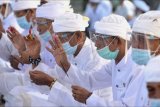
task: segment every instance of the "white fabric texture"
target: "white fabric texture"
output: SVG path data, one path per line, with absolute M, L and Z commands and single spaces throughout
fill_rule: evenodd
M 124 17 L 119 15 L 113 14 L 110 15 L 106 17 L 103 17 L 102 20 L 95 23 L 95 32 L 98 33 L 112 36 L 116 36 L 120 37 L 125 40 L 129 40 L 130 38 L 129 34 L 131 31 L 130 25 L 128 23 Z
M 152 35 L 157 37 L 160 38 L 160 32 L 159 34 L 160 26 L 160 11 L 150 11 L 148 12 L 147 12 L 143 14 L 142 14 L 138 17 L 133 25 L 132 31 L 146 34 Z
M 59 3 L 46 3 L 46 4 L 41 6 L 37 8 L 36 13 L 36 17 L 39 17 L 48 19 L 53 20 L 58 17 L 62 15 L 67 11 L 68 11 L 69 7 L 70 9 L 69 5 L 67 6 L 64 5 Z M 52 13 L 48 10 L 54 10 Z
M 28 9 L 33 9 L 38 7 L 39 4 L 40 6 L 40 0 L 18 0 L 14 3 L 13 8 L 13 10 L 16 11 Z
M 155 56 L 157 57 L 152 58 L 148 63 L 144 70 L 145 71 L 146 81 L 149 82 L 160 82 L 160 77 L 159 79 L 160 75 L 160 71 L 159 67 L 160 63 L 160 56 Z
M 88 20 L 89 22 L 88 18 L 86 18 L 79 14 L 68 12 L 66 13 L 60 17 L 56 18 L 53 23 L 53 26 L 54 32 L 58 33 L 56 32 L 70 32 L 81 31 L 85 31 L 85 28 L 88 27 Z

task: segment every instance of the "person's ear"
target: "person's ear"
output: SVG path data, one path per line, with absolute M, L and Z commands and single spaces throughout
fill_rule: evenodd
M 114 42 L 112 44 L 117 47 L 118 44 L 119 46 L 121 42 L 119 38 L 117 37 L 113 37 L 116 39 L 112 41 Z
M 77 31 L 75 35 L 76 35 L 76 38 L 78 43 L 81 42 L 82 42 L 83 38 L 83 33 L 79 31 Z

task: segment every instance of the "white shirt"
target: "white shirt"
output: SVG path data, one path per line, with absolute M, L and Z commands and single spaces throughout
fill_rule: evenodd
M 87 105 L 92 106 L 146 106 L 148 103 L 148 99 L 147 94 L 146 85 L 144 77 L 144 74 L 141 67 L 136 64 L 132 61 L 131 55 L 131 51 L 130 49 L 127 56 L 127 60 L 125 62 L 125 57 L 116 65 L 114 60 L 109 64 L 107 64 L 103 67 L 97 67 L 95 70 L 95 72 L 92 72 L 88 74 L 82 71 L 73 65 L 71 65 L 71 66 L 67 73 L 67 77 L 71 79 L 72 82 L 74 82 L 74 84 L 79 84 L 79 85 L 89 89 L 91 90 L 100 89 L 105 87 L 112 86 L 113 90 L 113 101 L 110 102 L 110 101 L 107 102 L 93 94 L 87 99 Z

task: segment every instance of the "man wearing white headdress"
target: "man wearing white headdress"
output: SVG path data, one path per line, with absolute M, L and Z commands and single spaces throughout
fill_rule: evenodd
M 150 100 L 150 107 L 159 107 L 160 105 L 160 77 L 159 79 L 160 75 L 160 67 L 159 69 L 160 61 L 160 56 L 158 56 L 150 60 L 144 70 L 145 72 L 147 84 L 148 91 Z
M 137 64 L 142 65 L 146 65 L 144 70 L 146 75 L 147 86 L 149 94 L 150 102 L 150 107 L 159 107 L 160 105 L 160 96 L 159 92 L 160 78 L 159 80 L 160 72 L 159 66 L 160 56 L 160 36 L 159 32 L 160 28 L 160 11 L 150 11 L 140 15 L 136 20 L 133 26 L 133 31 L 132 35 L 133 41 L 132 45 L 133 49 L 132 58 Z
M 98 50 L 97 50 L 100 56 L 106 59 L 112 59 L 112 61 L 108 64 L 102 67 L 97 67 L 90 73 L 89 74 L 80 69 L 69 61 L 66 56 L 67 55 L 63 54 L 62 53 L 60 57 L 55 57 L 57 64 L 62 68 L 61 71 L 66 73 L 66 78 L 68 78 L 71 82 L 72 86 L 72 90 L 74 99 L 80 102 L 90 106 L 125 106 L 123 107 L 130 106 L 147 106 L 148 102 L 147 92 L 146 87 L 144 76 L 144 71 L 143 73 L 142 68 L 132 61 L 131 52 L 132 52 L 131 47 L 127 52 L 127 40 L 129 40 L 128 35 L 130 27 L 124 17 L 117 15 L 112 14 L 107 17 L 105 17 L 100 21 L 96 22 L 95 27 L 96 33 L 94 33 L 91 37 L 92 40 L 95 41 Z M 93 90 L 100 89 L 108 86 L 112 86 L 113 90 L 113 101 L 103 101 L 105 100 L 92 93 Z M 52 52 L 54 56 L 56 55 L 56 51 L 60 48 L 61 50 L 61 46 L 60 42 L 57 42 L 58 46 L 52 45 L 53 46 L 53 50 Z M 56 25 L 59 26 L 59 24 Z M 61 63 L 58 62 L 60 61 Z M 76 85 L 78 84 L 79 86 Z M 80 88 L 83 87 L 85 88 Z
M 25 68 L 21 67 L 21 63 L 20 65 L 19 62 L 20 61 L 15 60 L 17 63 L 15 64 L 15 61 L 14 64 L 15 65 L 17 66 L 13 67 L 16 69 L 20 68 L 18 66 L 19 63 L 20 66 L 22 69 L 21 69 L 20 74 L 16 72 L 12 73 L 8 73 L 2 74 L 0 76 L 1 76 L 0 80 L 1 78 L 0 89 L 0 93 L 4 95 L 8 93 L 12 88 L 18 85 L 22 85 L 22 82 L 19 81 L 22 81 L 21 76 L 21 74 L 23 70 L 27 68 L 28 67 L 24 67 Z M 8 35 L 4 32 L 3 34 L 2 32 L 2 36 L 0 40 L 0 48 L 4 50 L 0 52 L 0 57 L 7 61 L 11 61 L 11 56 L 13 56 L 18 55 L 18 51 L 17 50 L 13 45 L 7 36 Z M 24 4 L 29 2 L 19 1 L 18 1 L 13 5 L 17 5 L 14 8 L 14 9 L 16 12 L 21 9 L 23 10 L 24 9 L 37 8 L 35 7 L 39 5 L 35 5 L 38 3 L 26 4 L 28 5 Z M 3 72 L 8 70 L 6 67 L 6 70 L 2 69 L 4 70 Z M 21 41 L 19 38 L 18 41 Z M 14 82 L 12 81 L 13 79 L 14 81 Z M 15 71 L 14 69 L 12 70 Z M 20 43 L 19 45 L 21 45 Z M 12 66 L 12 63 L 11 64 Z
M 35 19 L 35 15 L 36 9 L 40 4 L 40 0 L 26 0 L 28 1 L 22 0 L 17 0 L 13 5 L 13 10 L 16 17 L 17 23 L 18 21 L 19 26 L 25 30 L 23 33 L 23 36 L 27 36 L 29 34 L 29 30 L 32 25 L 33 28 L 33 24 L 35 23 L 33 23 Z
M 94 26 L 95 22 L 100 20 L 103 18 L 101 17 L 107 16 L 112 13 L 112 5 L 110 1 L 111 0 L 89 0 L 89 4 L 88 2 L 84 15 L 90 18 L 90 23 L 89 21 L 90 26 L 89 27 L 89 32 L 90 30 L 92 31 L 94 30 Z

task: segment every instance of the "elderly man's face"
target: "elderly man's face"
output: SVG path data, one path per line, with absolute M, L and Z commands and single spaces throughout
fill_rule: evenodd
M 37 32 L 38 30 L 39 34 L 43 34 L 44 33 L 48 30 L 50 31 L 50 29 L 52 29 L 51 25 L 52 27 L 52 23 L 53 21 L 48 19 L 42 18 L 36 18 L 37 28 Z
M 160 99 L 160 82 L 151 82 L 147 83 L 147 86 L 149 94 L 149 98 L 158 99 Z

